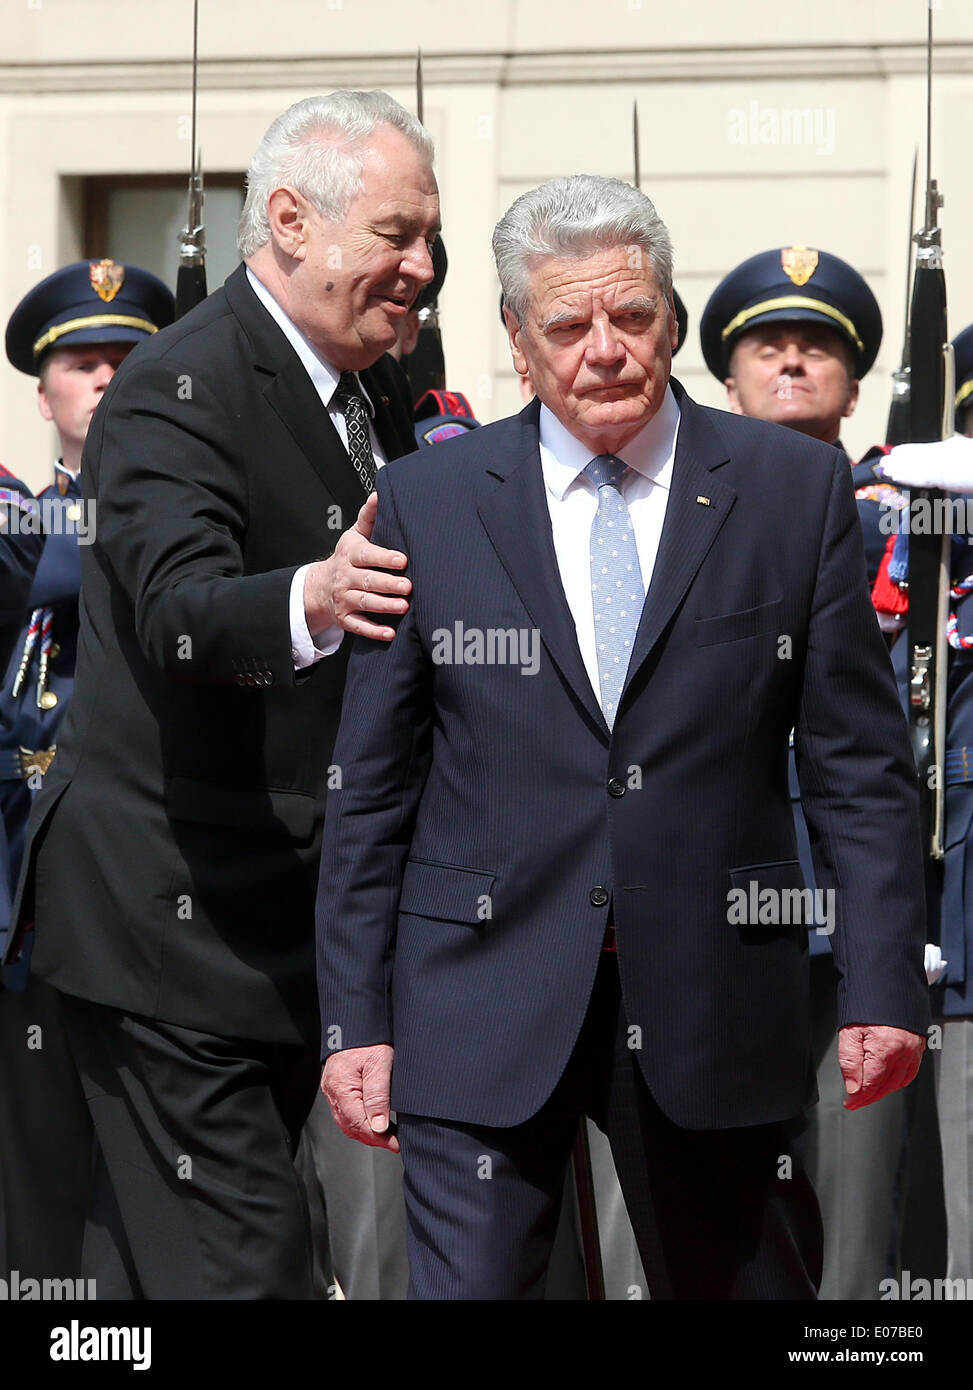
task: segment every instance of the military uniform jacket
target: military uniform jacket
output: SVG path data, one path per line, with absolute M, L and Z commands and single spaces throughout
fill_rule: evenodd
M 0 669 L 5 667 L 15 645 L 44 543 L 43 536 L 33 527 L 29 530 L 21 526 L 19 516 L 15 524 L 14 515 L 32 506 L 32 491 L 0 465 Z
M 116 374 L 89 429 L 82 474 L 85 497 L 97 500 L 97 540 L 83 548 L 81 618 L 75 693 L 43 791 L 35 801 L 21 886 L 21 921 L 37 924 L 33 969 L 65 992 L 151 1017 L 228 1036 L 281 1041 L 313 1040 L 318 1032 L 313 982 L 313 906 L 321 824 L 347 663 L 344 650 L 299 674 L 293 668 L 288 607 L 291 580 L 299 565 L 329 555 L 365 500 L 361 483 L 301 362 L 252 292 L 242 266 L 203 305 L 135 349 Z M 389 458 L 408 451 L 413 439 L 410 412 L 383 362 L 361 376 L 376 407 L 375 427 Z
M 80 583 L 79 530 L 81 489 L 78 481 L 59 468 L 58 481 L 38 494 L 41 509 L 38 521 L 45 525 L 45 534 L 37 539 L 43 546 L 30 589 L 18 614 L 18 628 L 0 693 L 0 811 L 6 844 L 4 870 L 11 886 L 16 883 L 21 862 L 31 802 L 52 751 L 73 690 L 78 628 L 78 607 Z M 21 965 L 3 970 L 3 984 L 8 988 L 24 988 L 28 951 Z M 47 644 L 39 630 L 29 642 L 28 632 L 35 613 L 41 630 L 49 625 L 49 655 L 42 680 L 41 649 Z M 0 941 L 5 937 L 9 924 L 10 896 L 0 906 Z M 24 675 L 17 694 L 14 683 L 21 667 Z
M 44 540 L 39 530 L 21 528 L 20 515 L 30 504 L 33 495 L 29 489 L 0 465 L 0 670 L 4 670 L 16 647 L 36 568 L 41 557 Z M 11 887 L 9 872 L 9 853 L 4 825 L 0 819 L 0 930 L 9 919 Z
M 934 1015 L 950 1017 L 973 1016 L 973 873 L 969 867 L 973 856 L 973 591 L 950 598 L 949 608 L 956 619 L 956 636 L 963 645 L 948 647 L 944 842 L 945 853 L 941 873 L 928 872 L 928 899 L 931 918 L 928 939 L 938 940 L 948 966 L 932 993 Z M 973 536 L 957 531 L 952 548 L 952 583 L 959 584 L 973 576 Z M 892 655 L 903 707 L 908 710 L 909 662 L 908 628 L 899 634 Z M 964 498 L 954 493 L 953 500 L 973 509 L 973 496 Z

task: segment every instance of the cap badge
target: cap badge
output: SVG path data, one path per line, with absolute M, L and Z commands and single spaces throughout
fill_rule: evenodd
M 812 276 L 818 265 L 819 256 L 817 251 L 801 245 L 781 249 L 781 262 L 783 271 L 796 286 L 803 286 Z
M 89 277 L 92 288 L 104 302 L 110 302 L 122 288 L 125 277 L 125 267 L 109 258 L 96 263 L 90 263 L 89 270 Z

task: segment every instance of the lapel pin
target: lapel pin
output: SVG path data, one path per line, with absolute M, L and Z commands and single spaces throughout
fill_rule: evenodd
M 708 507 L 712 505 L 710 498 L 703 495 L 697 495 L 696 500 L 697 503 Z

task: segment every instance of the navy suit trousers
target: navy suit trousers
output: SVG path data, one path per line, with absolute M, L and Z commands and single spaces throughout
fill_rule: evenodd
M 653 1101 L 636 1058 L 638 1031 L 629 1029 L 621 996 L 615 956 L 605 951 L 581 1033 L 560 1082 L 544 1106 L 524 1124 L 507 1128 L 476 1126 L 399 1113 L 398 1131 L 405 1172 L 411 1299 L 505 1300 L 543 1298 L 566 1164 L 581 1114 L 588 1113 L 608 1136 L 648 1282 L 648 1290 L 633 1289 L 630 1297 L 721 1299 L 814 1299 L 821 1279 L 822 1235 L 819 1208 L 800 1155 L 805 1120 L 716 1131 L 689 1131 L 670 1122 Z

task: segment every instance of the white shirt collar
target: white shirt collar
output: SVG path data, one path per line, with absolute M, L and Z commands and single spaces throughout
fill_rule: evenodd
M 670 490 L 676 440 L 680 419 L 680 409 L 670 386 L 668 385 L 660 407 L 633 440 L 615 454 L 631 468 L 666 490 Z M 539 425 L 542 464 L 546 487 L 560 501 L 594 456 L 589 448 L 573 436 L 545 404 L 540 406 Z
M 341 372 L 319 354 L 288 316 L 280 305 L 248 265 L 245 270 L 249 283 L 260 302 L 278 325 L 304 366 L 323 403 L 330 409 L 332 396 L 337 388 Z M 366 389 L 355 373 L 370 415 L 374 418 L 374 407 Z

